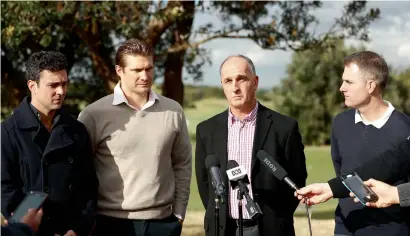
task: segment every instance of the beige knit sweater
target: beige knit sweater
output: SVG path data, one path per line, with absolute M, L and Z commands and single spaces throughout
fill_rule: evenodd
M 143 111 L 137 111 L 124 104 L 112 105 L 113 95 L 111 94 L 87 106 L 81 113 L 78 119 L 87 127 L 92 140 L 95 156 L 95 165 L 100 185 L 99 190 L 98 213 L 104 215 L 120 218 L 139 219 L 160 219 L 166 217 L 173 213 L 184 217 L 188 201 L 190 190 L 192 151 L 185 118 L 182 107 L 176 102 L 160 95 L 154 105 Z

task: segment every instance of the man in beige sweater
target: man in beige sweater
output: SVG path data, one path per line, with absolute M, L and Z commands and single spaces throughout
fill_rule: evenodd
M 79 120 L 84 123 L 90 134 L 93 144 L 95 156 L 95 166 L 100 183 L 98 205 L 98 216 L 94 235 L 122 235 L 126 236 L 155 235 L 180 235 L 190 192 L 191 168 L 192 151 L 183 109 L 177 102 L 155 93 L 151 88 L 154 74 L 153 55 L 153 49 L 151 45 L 131 38 L 118 48 L 116 56 L 116 71 L 120 79 L 112 94 L 104 97 L 86 107 L 79 116 Z

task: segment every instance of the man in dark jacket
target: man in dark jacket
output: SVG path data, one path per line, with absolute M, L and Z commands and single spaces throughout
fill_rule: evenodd
M 38 235 L 89 235 L 94 225 L 95 209 L 97 198 L 98 182 L 92 161 L 92 150 L 88 133 L 84 125 L 60 109 L 66 95 L 68 79 L 67 72 L 67 64 L 65 56 L 57 52 L 39 52 L 32 55 L 29 59 L 26 66 L 26 73 L 27 85 L 31 92 L 31 97 L 26 97 L 14 111 L 12 115 L 1 123 L 1 207 L 2 213 L 7 219 L 23 199 L 26 193 L 32 191 L 42 191 L 48 194 L 48 199 L 43 207 L 44 217 L 39 229 Z

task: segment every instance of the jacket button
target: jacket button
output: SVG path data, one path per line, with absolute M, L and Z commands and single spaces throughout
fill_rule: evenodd
M 43 162 L 44 166 L 48 166 L 49 163 L 46 161 Z
M 73 184 L 70 184 L 69 186 L 69 190 L 72 191 L 73 191 L 74 187 Z
M 49 193 L 51 191 L 50 187 L 44 187 L 44 192 Z
M 70 164 L 74 162 L 72 161 L 74 161 L 72 157 L 70 157 L 72 156 L 68 157 L 68 161 Z

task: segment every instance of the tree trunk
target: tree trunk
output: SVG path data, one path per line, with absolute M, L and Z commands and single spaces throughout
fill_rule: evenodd
M 164 78 L 164 82 L 162 87 L 162 91 L 163 95 L 176 101 L 183 106 L 184 100 L 184 87 L 182 79 L 183 77 L 182 73 L 183 69 L 184 61 L 184 57 L 187 50 L 181 50 L 174 52 L 169 52 L 166 60 L 164 64 L 165 70 Z M 195 9 L 195 5 L 194 1 L 182 1 L 182 8 L 184 9 L 184 13 L 182 17 L 176 21 L 176 26 L 173 32 L 172 43 L 171 41 L 172 47 L 177 47 L 182 44 L 188 40 L 190 35 L 194 17 Z

